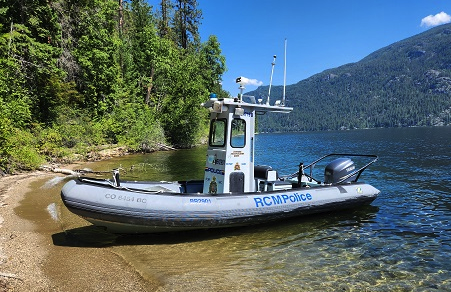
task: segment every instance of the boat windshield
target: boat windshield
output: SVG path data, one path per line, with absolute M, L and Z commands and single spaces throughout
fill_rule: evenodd
M 245 133 L 246 125 L 245 120 L 241 119 L 233 119 L 231 125 L 231 146 L 235 148 L 241 148 L 245 147 Z
M 226 120 L 224 119 L 218 119 L 216 120 L 212 120 L 210 128 L 210 133 L 209 142 L 210 146 L 222 147 L 225 146 L 226 136 Z

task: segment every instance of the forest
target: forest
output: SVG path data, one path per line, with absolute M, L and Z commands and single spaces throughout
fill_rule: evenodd
M 344 130 L 368 128 L 393 127 L 442 126 L 451 126 L 451 24 L 442 25 L 375 51 L 358 62 L 326 70 L 297 83 L 286 87 L 286 104 L 294 109 L 291 115 L 266 115 L 259 118 L 259 130 L 263 132 L 286 132 Z M 265 98 L 268 93 L 267 85 L 247 94 Z M 271 93 L 273 100 L 282 98 L 282 86 L 273 86 Z
M 132 152 L 146 152 L 158 149 L 159 145 L 170 145 L 181 148 L 187 148 L 197 144 L 207 131 L 208 115 L 199 105 L 208 98 L 209 93 L 214 92 L 220 97 L 228 96 L 221 88 L 221 79 L 226 67 L 217 37 L 212 35 L 202 43 L 198 31 L 203 16 L 196 0 L 160 0 L 156 2 L 140 0 L 55 0 L 0 0 L 0 173 L 13 173 L 17 171 L 35 169 L 45 162 L 69 162 L 82 159 L 103 145 L 119 145 Z

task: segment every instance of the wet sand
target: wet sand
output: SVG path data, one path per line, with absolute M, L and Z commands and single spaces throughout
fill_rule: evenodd
M 0 291 L 156 291 L 159 285 L 157 281 L 153 282 L 143 278 L 119 256 L 107 248 L 66 246 L 54 242 L 65 233 L 60 229 L 47 230 L 46 220 L 56 226 L 51 217 L 47 212 L 48 220 L 42 215 L 48 203 L 32 193 L 33 185 L 55 177 L 54 173 L 37 171 L 30 173 L 8 176 L 0 178 Z M 21 205 L 21 201 L 27 198 L 26 209 Z M 35 215 L 37 220 L 33 220 Z

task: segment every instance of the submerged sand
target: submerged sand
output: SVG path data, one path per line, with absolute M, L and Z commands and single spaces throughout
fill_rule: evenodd
M 58 246 L 53 243 L 52 235 L 40 232 L 33 220 L 27 220 L 18 216 L 17 209 L 26 196 L 30 196 L 34 194 L 28 194 L 31 190 L 31 184 L 42 179 L 50 179 L 56 174 L 40 171 L 10 176 L 0 177 L 0 291 L 154 291 L 158 289 L 158 285 L 145 280 L 120 257 L 107 248 L 87 247 Z

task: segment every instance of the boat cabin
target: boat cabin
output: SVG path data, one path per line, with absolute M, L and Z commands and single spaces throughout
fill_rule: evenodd
M 210 100 L 202 105 L 210 111 L 210 126 L 204 180 L 203 193 L 217 194 L 222 193 L 237 193 L 261 191 L 266 187 L 266 182 L 277 181 L 277 173 L 269 167 L 254 165 L 254 153 L 255 121 L 256 115 L 272 112 L 290 113 L 292 108 L 279 105 L 273 105 L 258 103 L 251 97 L 249 102 L 243 102 L 241 93 L 237 98 L 218 99 L 213 95 L 210 96 Z

